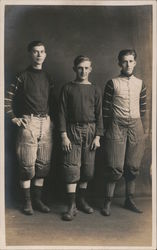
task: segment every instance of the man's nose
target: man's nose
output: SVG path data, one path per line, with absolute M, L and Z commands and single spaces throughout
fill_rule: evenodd
M 127 63 L 128 68 L 131 64 L 130 62 L 127 62 Z
M 83 67 L 82 72 L 85 73 L 86 71 L 85 67 L 84 69 Z

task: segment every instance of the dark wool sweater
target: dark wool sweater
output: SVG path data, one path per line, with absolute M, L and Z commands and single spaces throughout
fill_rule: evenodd
M 102 109 L 102 96 L 100 91 L 96 85 L 92 84 L 82 84 L 71 82 L 64 85 L 64 86 L 61 93 L 60 100 L 60 110 L 59 114 L 60 126 L 60 131 L 65 133 L 67 124 L 76 123 L 95 123 L 96 125 L 96 135 L 102 135 L 103 133 Z
M 31 66 L 21 73 L 17 75 L 15 83 L 11 84 L 7 93 L 5 100 L 5 107 L 6 111 L 10 116 L 12 118 L 16 117 L 14 116 L 28 115 L 32 114 L 36 115 L 41 114 L 48 114 L 49 112 L 49 103 L 52 89 L 53 89 L 52 81 L 51 80 L 47 73 L 42 70 L 38 70 L 33 68 Z M 18 110 L 19 115 L 15 114 L 15 113 L 13 101 L 15 101 L 17 106 L 19 107 L 15 108 L 15 109 Z

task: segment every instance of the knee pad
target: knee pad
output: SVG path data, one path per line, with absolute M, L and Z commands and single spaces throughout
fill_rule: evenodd
M 114 181 L 115 182 L 119 180 L 122 176 L 123 175 L 123 171 L 121 169 L 115 168 L 108 168 L 108 177 L 109 181 Z
M 114 174 L 112 177 L 112 181 L 116 181 L 115 182 L 119 180 L 122 176 L 122 174 Z
M 81 174 L 80 179 L 82 182 L 88 182 L 92 180 L 93 179 L 93 175 L 95 175 L 91 172 L 89 172 L 85 174 Z
M 85 164 L 81 167 L 80 172 L 81 170 L 80 175 L 80 177 L 81 181 L 86 182 L 90 181 L 93 177 L 94 175 L 94 164 L 92 163 L 87 163 L 89 164 Z
M 135 179 L 138 173 L 134 174 L 130 172 L 124 172 L 124 176 L 126 180 L 127 179 L 129 181 L 131 181 Z
M 73 165 L 65 163 L 63 165 L 63 172 L 64 178 L 66 183 L 74 183 L 79 181 L 80 179 L 80 167 L 76 166 L 78 165 Z
M 26 180 L 30 180 L 34 178 L 33 177 L 35 176 L 35 170 L 34 166 L 20 166 L 20 179 L 24 181 Z
M 50 169 L 50 162 L 48 163 L 44 163 L 40 161 L 36 161 L 35 168 L 35 176 L 39 178 L 43 178 L 46 177 Z

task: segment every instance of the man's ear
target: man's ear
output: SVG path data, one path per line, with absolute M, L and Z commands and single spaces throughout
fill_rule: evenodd
M 90 66 L 90 73 L 92 70 L 92 66 Z
M 73 71 L 76 72 L 76 69 L 74 65 L 73 67 Z

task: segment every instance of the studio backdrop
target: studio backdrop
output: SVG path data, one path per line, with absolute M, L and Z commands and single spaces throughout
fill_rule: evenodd
M 26 68 L 29 64 L 29 59 L 27 51 L 27 47 L 28 43 L 34 40 L 42 40 L 46 46 L 47 57 L 43 67 L 51 74 L 54 81 L 56 101 L 58 102 L 59 93 L 63 85 L 75 77 L 72 67 L 74 58 L 78 55 L 86 55 L 91 58 L 93 70 L 90 76 L 90 81 L 100 86 L 103 96 L 104 86 L 108 80 L 118 75 L 120 71 L 118 64 L 117 57 L 120 50 L 128 48 L 134 48 L 137 53 L 137 57 L 136 76 L 144 80 L 147 90 L 147 111 L 143 122 L 145 130 L 145 137 L 146 143 L 145 152 L 141 164 L 141 170 L 140 175 L 137 180 L 137 196 L 144 196 L 151 195 L 151 178 L 150 174 L 151 162 L 151 138 L 152 100 L 151 96 L 152 88 L 152 6 L 81 6 L 31 5 L 7 5 L 5 8 L 5 90 L 13 82 L 16 74 Z M 17 130 L 6 115 L 5 122 L 5 169 L 6 201 L 8 205 L 14 200 L 18 199 L 19 181 L 17 161 L 15 152 L 16 134 Z M 64 180 L 62 174 L 60 141 L 57 132 L 57 119 L 56 121 L 55 128 L 54 148 L 52 154 L 52 161 L 50 174 L 45 183 L 46 193 L 49 197 L 61 198 L 64 193 Z M 98 197 L 103 197 L 104 189 L 104 176 L 105 161 L 103 155 L 103 145 L 97 152 L 95 165 L 96 167 L 95 176 L 89 187 L 89 194 Z M 118 184 L 116 196 L 123 196 L 123 177 Z M 57 105 L 56 111 L 55 118 L 57 113 Z

